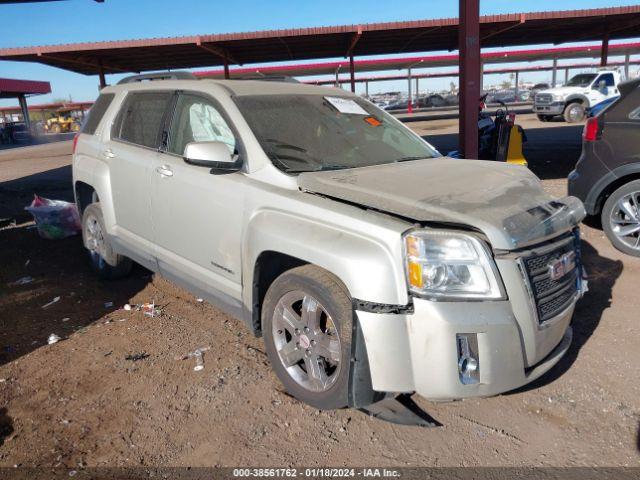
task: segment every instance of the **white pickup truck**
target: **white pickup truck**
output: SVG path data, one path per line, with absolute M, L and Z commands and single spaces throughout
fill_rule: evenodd
M 609 98 L 619 95 L 618 86 L 622 80 L 620 73 L 614 70 L 602 70 L 595 73 L 583 73 L 573 76 L 566 85 L 541 91 L 535 95 L 533 109 L 540 121 L 547 121 L 561 114 L 568 123 L 580 122 L 584 119 L 587 109 Z

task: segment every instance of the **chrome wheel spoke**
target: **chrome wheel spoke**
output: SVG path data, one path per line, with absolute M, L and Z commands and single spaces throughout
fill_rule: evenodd
M 305 363 L 311 382 L 315 385 L 317 390 L 323 390 L 326 388 L 329 378 L 326 373 L 324 366 L 319 356 L 315 355 L 311 355 L 311 356 L 305 359 Z
M 297 364 L 303 359 L 304 355 L 304 350 L 303 350 L 297 346 L 295 341 L 291 341 L 284 345 L 278 352 L 283 363 L 286 367 L 290 367 Z
M 306 294 L 302 303 L 302 320 L 305 326 L 307 326 L 311 331 L 318 332 L 320 328 L 320 318 L 322 311 L 319 307 L 318 302 L 312 297 Z
M 277 307 L 282 309 L 282 314 L 280 318 L 284 327 L 288 329 L 292 334 L 297 330 L 299 331 L 303 329 L 304 325 L 301 320 L 301 319 L 291 306 L 292 305 L 287 305 L 281 300 Z
M 318 355 L 319 355 L 330 361 L 334 363 L 340 362 L 341 353 L 340 350 L 340 342 L 327 335 L 323 335 L 318 337 L 316 346 Z
M 620 235 L 623 236 L 629 236 L 635 233 L 640 232 L 640 224 L 637 223 L 630 225 L 622 227 L 616 227 L 615 232 Z
M 623 213 L 632 221 L 638 221 L 637 213 L 634 208 L 630 202 L 630 197 L 625 196 L 618 202 L 618 206 Z

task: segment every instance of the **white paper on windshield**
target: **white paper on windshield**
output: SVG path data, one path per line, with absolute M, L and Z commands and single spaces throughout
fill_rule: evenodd
M 328 101 L 332 105 L 341 113 L 350 114 L 362 115 L 369 116 L 370 114 L 365 110 L 356 102 L 353 99 L 337 97 L 327 97 L 329 96 L 323 98 Z

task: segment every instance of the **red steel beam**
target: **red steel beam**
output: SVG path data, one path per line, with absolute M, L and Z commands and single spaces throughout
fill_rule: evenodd
M 478 158 L 478 135 L 477 131 L 478 113 L 478 108 L 480 93 L 480 31 L 479 0 L 459 0 L 459 28 L 458 33 L 460 85 L 459 128 L 459 146 L 464 158 Z

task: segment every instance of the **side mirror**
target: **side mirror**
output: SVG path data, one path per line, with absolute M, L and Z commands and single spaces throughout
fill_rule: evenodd
M 229 151 L 229 147 L 225 143 L 216 141 L 205 141 L 203 142 L 191 142 L 186 145 L 183 156 L 185 162 L 192 165 L 210 168 L 212 174 L 225 173 L 231 173 L 241 170 L 241 164 L 239 160 L 235 160 Z

